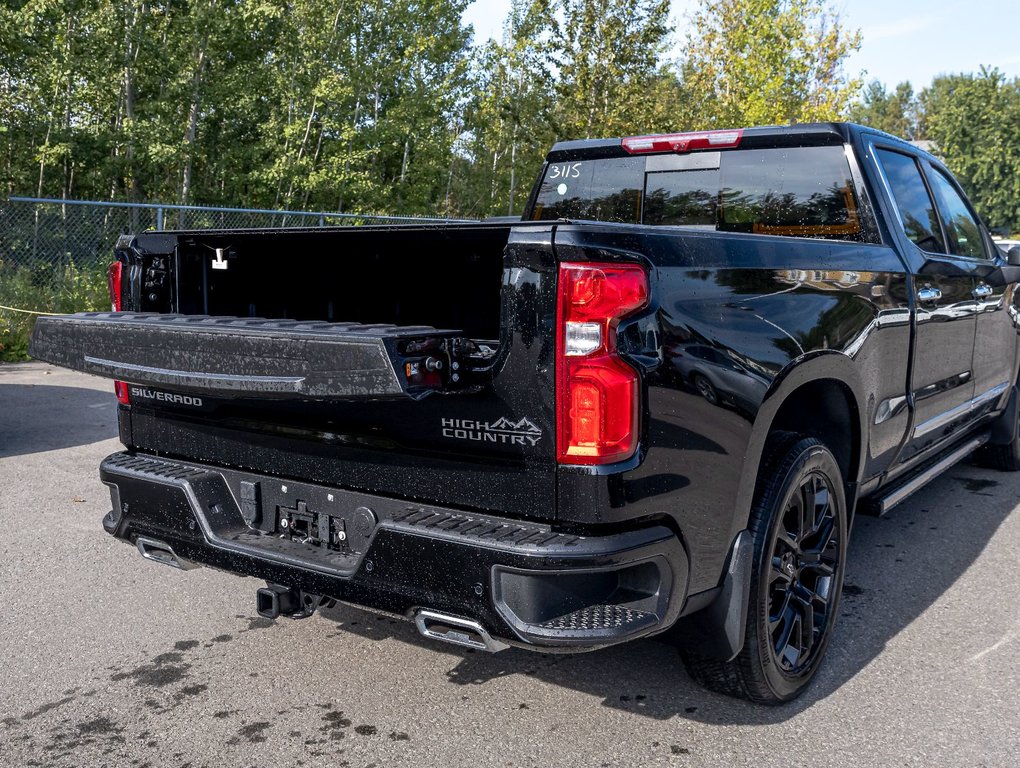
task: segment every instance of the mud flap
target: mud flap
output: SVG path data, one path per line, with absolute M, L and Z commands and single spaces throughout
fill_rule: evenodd
M 727 569 L 719 592 L 708 606 L 679 620 L 672 630 L 673 640 L 683 647 L 697 652 L 704 656 L 730 661 L 742 650 L 749 606 L 753 559 L 753 540 L 749 531 L 744 530 L 737 536 L 732 545 Z
M 350 399 L 420 398 L 445 385 L 444 376 L 425 377 L 411 373 L 422 370 L 420 363 L 431 356 L 447 359 L 459 333 L 420 326 L 366 325 L 287 320 L 162 314 L 103 312 L 38 318 L 29 347 L 30 356 L 62 367 L 140 385 L 164 387 L 222 397 Z

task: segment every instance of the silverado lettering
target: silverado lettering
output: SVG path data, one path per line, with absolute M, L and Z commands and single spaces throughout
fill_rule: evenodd
M 656 634 L 677 646 L 693 678 L 724 693 L 774 705 L 797 697 L 816 675 L 837 623 L 854 516 L 882 513 L 968 455 L 1005 470 L 1020 470 L 1017 396 L 1020 248 L 1002 255 L 951 174 L 937 158 L 893 136 L 852 124 L 826 123 L 556 143 L 518 220 L 263 230 L 147 232 L 121 237 L 110 273 L 114 312 L 38 318 L 30 352 L 40 359 L 116 380 L 122 450 L 104 460 L 99 471 L 115 501 L 102 526 L 150 559 L 182 568 L 207 566 L 265 579 L 255 604 L 263 617 L 304 617 L 336 599 L 407 618 L 427 637 L 470 648 L 585 651 Z
M 142 399 L 146 399 L 198 407 L 202 407 L 202 398 L 193 396 L 152 390 L 139 387 L 131 387 L 130 392 L 132 397 Z

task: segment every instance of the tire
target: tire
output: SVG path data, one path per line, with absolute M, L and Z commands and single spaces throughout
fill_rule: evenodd
M 982 447 L 975 455 L 977 462 L 982 466 L 996 470 L 1013 472 L 1020 471 L 1020 428 L 1014 425 L 1012 439 L 1009 443 L 1001 444 L 989 444 Z
M 1020 471 L 1020 440 L 1016 439 L 1011 443 L 1006 445 L 988 445 L 983 447 L 976 458 L 979 464 L 990 469 L 1013 472 Z
M 807 688 L 822 662 L 838 617 L 847 550 L 848 516 L 841 472 L 830 450 L 817 439 L 794 437 L 772 443 L 772 461 L 765 463 L 748 526 L 754 543 L 752 573 L 743 648 L 732 661 L 724 661 L 681 650 L 688 671 L 697 682 L 714 691 L 768 705 L 778 705 L 794 699 Z
M 692 377 L 692 383 L 695 388 L 711 405 L 719 405 L 719 397 L 715 388 L 709 380 L 703 375 L 699 373 L 695 373 Z

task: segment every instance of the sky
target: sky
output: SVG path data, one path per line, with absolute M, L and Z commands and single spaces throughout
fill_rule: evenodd
M 848 71 L 852 75 L 864 70 L 866 82 L 877 78 L 891 88 L 898 82 L 909 80 L 917 92 L 940 73 L 977 72 L 981 65 L 997 67 L 1010 78 L 1020 76 L 1020 2 L 1016 0 L 972 0 L 968 2 L 951 2 L 947 0 L 836 0 L 830 4 L 849 27 L 861 29 L 863 38 L 861 49 L 848 61 Z M 464 20 L 475 28 L 475 41 L 501 37 L 503 22 L 510 4 L 509 0 L 476 0 L 466 11 Z M 698 5 L 697 0 L 672 0 L 677 40 L 683 40 L 686 16 Z

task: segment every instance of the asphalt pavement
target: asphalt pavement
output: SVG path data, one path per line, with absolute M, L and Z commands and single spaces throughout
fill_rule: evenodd
M 691 681 L 670 646 L 651 640 L 578 656 L 548 656 L 516 649 L 488 656 L 420 639 L 411 624 L 340 605 L 303 621 L 259 619 L 255 611 L 256 581 L 206 569 L 181 572 L 145 561 L 131 547 L 108 536 L 99 525 L 110 499 L 96 472 L 101 458 L 119 449 L 111 383 L 35 363 L 0 365 L 0 766 L 10 766 L 359 766 L 580 766 L 1020 766 L 1020 477 L 962 464 L 881 519 L 861 518 L 853 531 L 843 612 L 825 665 L 809 694 L 785 708 L 763 708 L 706 692 Z

